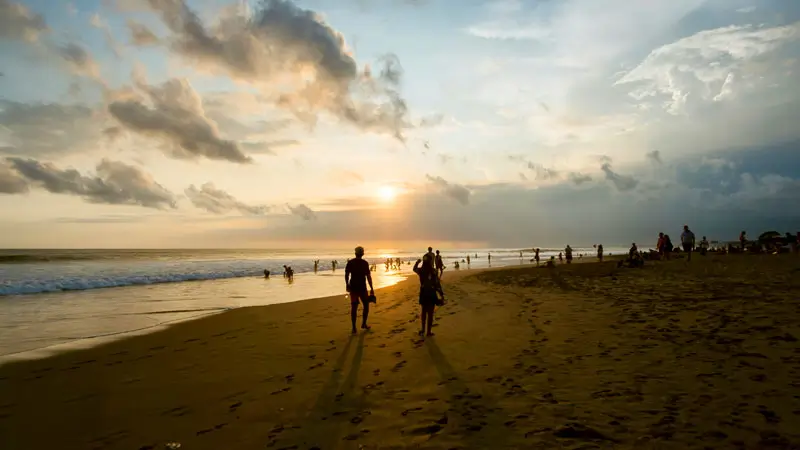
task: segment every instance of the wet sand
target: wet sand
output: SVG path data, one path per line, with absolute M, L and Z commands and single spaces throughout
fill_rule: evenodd
M 730 255 L 652 263 L 641 269 L 616 269 L 616 263 L 561 265 L 554 270 L 525 268 L 445 273 L 448 304 L 437 311 L 436 336 L 423 341 L 417 335 L 417 285 L 413 279 L 382 290 L 372 316 L 373 330 L 349 337 L 348 303 L 342 296 L 272 306 L 243 308 L 98 347 L 0 367 L 0 447 L 12 449 L 159 449 L 178 442 L 181 449 L 566 448 L 675 448 L 798 448 L 800 441 L 800 294 L 800 258 L 793 256 L 748 256 Z

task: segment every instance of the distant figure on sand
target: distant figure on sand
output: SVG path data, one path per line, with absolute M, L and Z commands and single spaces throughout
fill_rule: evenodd
M 702 256 L 705 256 L 709 248 L 709 243 L 706 237 L 707 236 L 703 236 L 701 241 L 700 244 L 700 252 Z
M 563 252 L 559 252 L 558 256 L 559 262 L 563 263 Z
M 266 269 L 264 271 L 264 277 L 265 279 L 269 279 L 270 273 L 270 271 Z
M 487 255 L 488 262 L 491 263 L 491 255 L 489 252 Z
M 331 261 L 332 269 L 332 271 L 335 271 L 336 270 L 337 262 L 338 261 L 335 260 Z
M 565 249 L 565 253 L 567 264 L 571 264 L 571 263 L 573 259 L 573 252 L 571 247 L 569 246 L 571 245 L 567 245 Z
M 435 266 L 437 273 L 440 279 L 443 275 L 443 272 L 445 268 L 441 255 L 439 250 L 436 250 L 435 259 Z
M 288 275 L 288 267 L 287 265 L 283 265 L 283 269 L 284 269 L 283 273 L 283 277 L 286 278 Z
M 466 258 L 466 262 L 469 266 L 471 261 L 470 255 L 467 255 Z
M 538 266 L 540 262 L 540 249 L 538 248 L 536 248 L 534 252 L 535 253 L 534 258 L 534 259 L 537 265 Z
M 742 231 L 740 234 L 739 239 L 742 251 L 744 251 L 746 246 L 747 240 L 746 231 Z
M 292 280 L 293 282 L 293 270 L 290 266 L 286 266 L 286 270 L 285 275 L 291 283 Z
M 319 264 L 319 260 L 314 260 L 314 265 L 313 267 L 314 273 L 317 273 Z
M 695 236 L 693 232 L 689 229 L 688 225 L 684 225 L 682 234 L 681 235 L 681 242 L 683 251 L 687 253 L 687 261 L 691 261 L 691 259 L 695 244 Z
M 602 244 L 598 244 L 600 245 L 597 245 L 597 256 L 599 261 L 602 262 L 603 260 L 604 253 Z
M 418 274 L 420 281 L 419 303 L 421 307 L 421 328 L 419 335 L 433 336 L 432 329 L 435 307 L 444 304 L 444 296 L 438 276 L 434 266 L 433 258 L 426 254 L 422 259 L 418 259 L 413 268 L 414 272 Z M 442 301 L 439 300 L 437 293 L 441 295 Z M 419 266 L 422 262 L 422 267 Z
M 369 314 L 369 307 L 370 297 L 374 295 L 373 283 L 369 267 L 369 263 L 363 259 L 364 253 L 364 248 L 359 246 L 354 249 L 355 254 L 355 258 L 350 260 L 347 264 L 345 270 L 345 276 L 346 288 L 350 298 L 351 304 L 351 313 L 352 333 L 357 334 L 356 323 L 359 301 L 363 306 L 362 322 L 361 329 L 371 329 L 367 323 Z M 369 295 L 367 291 L 367 282 L 369 285 Z

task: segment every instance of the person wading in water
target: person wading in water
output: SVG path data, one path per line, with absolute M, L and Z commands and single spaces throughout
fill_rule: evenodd
M 418 259 L 413 268 L 414 272 L 417 273 L 420 279 L 420 286 L 419 303 L 421 307 L 421 328 L 419 335 L 433 336 L 432 329 L 435 306 L 444 304 L 444 296 L 434 263 L 433 259 L 428 253 L 422 259 Z M 442 296 L 440 301 L 438 297 L 437 293 Z
M 359 302 L 360 301 L 363 306 L 362 322 L 361 329 L 371 329 L 367 323 L 369 312 L 369 298 L 374 295 L 373 283 L 368 262 L 363 259 L 364 251 L 363 247 L 359 246 L 355 248 L 355 258 L 348 261 L 345 270 L 345 274 L 346 288 L 350 298 L 351 304 L 351 311 L 352 333 L 357 334 L 356 322 Z M 367 282 L 369 285 L 369 295 L 367 291 Z

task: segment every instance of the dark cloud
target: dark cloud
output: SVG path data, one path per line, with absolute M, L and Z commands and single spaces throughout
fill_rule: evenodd
M 60 194 L 77 195 L 92 203 L 98 203 L 122 205 L 137 205 L 160 209 L 177 207 L 174 195 L 158 183 L 148 174 L 133 166 L 104 159 L 96 167 L 96 176 L 84 175 L 74 169 L 61 169 L 50 163 L 43 163 L 36 160 L 12 157 L 7 159 L 8 164 L 33 186 L 41 187 L 51 193 Z
M 27 192 L 29 189 L 27 181 L 15 170 L 10 167 L 7 161 L 0 161 L 0 194 L 18 194 Z
M 205 210 L 214 214 L 224 214 L 235 211 L 249 215 L 262 215 L 266 213 L 271 209 L 267 206 L 259 205 L 249 205 L 239 201 L 234 197 L 225 191 L 217 188 L 210 181 L 198 188 L 191 184 L 184 192 L 195 207 Z
M 580 185 L 587 182 L 591 182 L 593 178 L 589 175 L 576 172 L 572 172 L 567 175 L 569 180 L 576 185 Z
M 438 176 L 434 177 L 427 175 L 426 176 L 430 183 L 434 185 L 441 193 L 455 200 L 463 205 L 468 205 L 470 202 L 470 197 L 471 193 L 469 189 L 464 186 L 458 184 L 450 183 Z
M 8 145 L 4 148 L 0 149 L 0 153 L 23 156 L 43 157 L 79 151 L 91 150 L 101 136 L 98 118 L 94 116 L 93 110 L 83 105 L 75 104 L 45 103 L 23 103 L 0 99 L 0 126 L 6 128 L 8 133 Z
M 275 103 L 291 111 L 299 117 L 312 123 L 319 111 L 326 111 L 365 130 L 388 133 L 402 140 L 402 130 L 410 125 L 406 121 L 407 108 L 398 91 L 402 70 L 395 56 L 383 57 L 380 76 L 372 78 L 371 71 L 359 72 L 356 62 L 346 46 L 342 35 L 325 22 L 319 14 L 300 8 L 287 0 L 267 0 L 248 18 L 230 10 L 213 29 L 206 26 L 184 0 L 148 0 L 150 7 L 159 14 L 164 23 L 172 31 L 171 46 L 173 50 L 193 62 L 214 69 L 220 69 L 237 78 L 272 88 L 271 82 L 283 75 L 300 73 L 313 74 L 313 80 L 298 85 L 294 90 L 274 97 Z
M 84 48 L 77 44 L 73 43 L 67 43 L 56 47 L 55 51 L 67 64 L 73 73 L 89 77 L 99 77 L 99 70 L 95 61 Z
M 647 153 L 646 155 L 647 159 L 648 159 L 657 164 L 663 164 L 663 161 L 659 150 L 654 150 L 652 151 Z
M 300 204 L 293 206 L 286 204 L 287 207 L 292 215 L 300 216 L 304 220 L 316 220 L 317 216 L 316 212 L 304 204 Z
M 546 168 L 543 165 L 530 162 L 528 162 L 527 167 L 534 172 L 536 180 L 550 180 L 559 178 L 560 172 L 553 169 Z
M 631 176 L 621 175 L 613 171 L 610 163 L 605 163 L 601 166 L 601 170 L 605 173 L 605 178 L 613 183 L 617 190 L 622 192 L 634 190 L 640 182 Z
M 48 28 L 43 17 L 39 14 L 31 12 L 25 5 L 7 0 L 0 0 L 0 38 L 16 40 L 22 40 L 32 42 L 37 40 L 41 33 L 45 32 Z
M 160 38 L 153 33 L 149 28 L 142 24 L 132 20 L 128 20 L 127 24 L 130 34 L 131 44 L 137 46 L 149 46 L 158 45 L 160 42 Z
M 186 80 L 178 79 L 171 79 L 159 86 L 149 86 L 141 79 L 136 82 L 137 89 L 145 94 L 146 100 L 140 96 L 112 101 L 107 108 L 112 116 L 123 126 L 129 130 L 145 135 L 159 138 L 167 144 L 170 155 L 177 158 L 188 159 L 203 157 L 215 160 L 223 160 L 238 163 L 248 163 L 252 161 L 250 157 L 244 154 L 236 142 L 221 137 L 215 123 L 206 118 L 200 97 Z

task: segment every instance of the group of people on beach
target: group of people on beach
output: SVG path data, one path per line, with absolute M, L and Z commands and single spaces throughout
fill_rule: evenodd
M 421 324 L 420 336 L 433 336 L 432 331 L 435 307 L 444 305 L 444 294 L 441 284 L 440 277 L 444 270 L 444 266 L 439 252 L 434 253 L 430 246 L 428 252 L 416 261 L 413 270 L 419 277 L 420 284 L 419 299 Z M 368 330 L 372 327 L 368 323 L 370 304 L 376 303 L 370 265 L 363 257 L 365 252 L 363 247 L 359 246 L 354 249 L 355 258 L 348 260 L 345 270 L 345 278 L 346 288 L 351 305 L 351 322 L 353 335 L 358 332 L 357 326 L 358 309 L 359 305 L 363 307 L 361 329 Z

